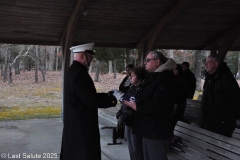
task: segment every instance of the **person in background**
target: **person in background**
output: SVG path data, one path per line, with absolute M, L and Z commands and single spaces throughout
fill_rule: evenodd
M 179 120 L 184 122 L 189 123 L 184 118 L 184 114 L 186 106 L 186 98 L 187 82 L 184 76 L 183 75 L 183 70 L 180 64 L 177 64 L 176 70 L 175 68 L 174 71 L 173 70 L 175 77 L 175 102 L 174 109 L 174 120 L 173 127 L 174 129 L 176 125 Z M 170 149 L 174 147 L 179 139 L 179 137 L 174 135 L 173 137 L 170 137 L 169 142 L 170 146 L 169 147 Z
M 134 65 L 132 64 L 128 64 L 126 67 L 126 76 L 122 81 L 119 87 L 119 91 L 123 92 L 124 93 L 129 89 L 130 85 L 130 74 L 134 67 Z
M 193 99 L 196 88 L 196 78 L 193 72 L 191 72 L 190 68 L 189 70 L 189 66 L 190 66 L 188 62 L 184 62 L 181 64 L 183 71 L 183 75 L 186 77 L 187 81 L 187 97 L 185 98 L 192 99 Z
M 131 108 L 136 111 L 135 119 L 134 123 L 133 132 L 143 137 L 143 151 L 145 160 L 168 160 L 167 155 L 169 148 L 169 138 L 173 136 L 173 117 L 175 89 L 174 84 L 174 76 L 173 71 L 176 67 L 176 63 L 170 58 L 166 58 L 161 52 L 155 51 L 150 51 L 147 56 L 145 62 L 145 68 L 149 73 L 147 77 L 144 82 L 140 86 L 141 90 L 137 96 L 138 102 L 130 101 L 123 101 L 123 103 Z
M 240 107 L 239 103 L 240 93 L 240 89 L 234 77 L 229 68 L 225 62 L 221 62 L 218 54 L 214 54 L 207 57 L 205 65 L 206 72 L 206 76 L 205 81 L 203 87 L 203 93 L 201 106 L 202 114 L 202 122 L 201 127 L 213 132 L 226 136 L 231 137 L 236 125 L 235 121 L 240 118 Z
M 179 120 L 185 122 L 184 118 L 184 114 L 186 106 L 186 102 L 187 88 L 187 83 L 186 79 L 183 75 L 183 71 L 181 65 L 179 64 L 177 64 L 177 66 L 175 70 L 174 69 L 175 79 L 175 88 L 176 86 L 175 93 L 175 104 L 174 121 L 174 127 L 178 121 Z
M 120 97 L 113 93 L 113 95 L 109 95 L 106 93 L 97 93 L 92 80 L 87 70 L 93 58 L 94 51 L 92 50 L 94 43 L 90 43 L 70 48 L 74 54 L 74 60 L 73 62 L 67 71 L 65 78 L 64 87 L 64 124 L 62 136 L 62 141 L 60 159 L 63 160 L 101 160 L 100 138 L 98 122 L 98 108 L 114 107 L 117 103 Z
M 126 74 L 125 78 L 124 78 L 119 86 L 119 91 L 122 91 L 120 92 L 125 93 L 129 88 L 131 86 L 130 79 L 131 75 L 130 77 L 132 70 L 133 72 L 134 66 L 133 64 L 128 64 L 126 67 Z M 123 126 L 120 128 L 119 126 L 116 132 L 116 137 L 119 138 L 124 138 L 125 130 L 125 126 Z
M 133 134 L 132 130 L 133 128 L 135 115 L 135 111 L 129 107 L 128 107 L 124 104 L 122 104 L 121 109 L 117 112 L 116 116 L 118 120 L 118 127 L 121 128 L 125 126 L 125 132 L 128 144 L 129 151 L 131 160 L 142 160 L 144 159 L 143 154 L 142 137 L 135 134 Z M 131 71 L 130 80 L 131 84 L 129 88 L 126 92 L 125 94 L 129 95 L 130 96 L 136 97 L 141 89 L 140 89 L 139 85 L 143 82 L 146 77 L 146 72 L 145 68 L 141 67 L 136 67 L 138 68 L 134 68 L 132 72 Z

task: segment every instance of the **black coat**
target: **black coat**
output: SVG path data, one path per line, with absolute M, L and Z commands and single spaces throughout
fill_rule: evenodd
M 204 88 L 201 107 L 202 109 L 202 126 L 204 126 L 208 129 L 215 132 L 220 133 L 218 134 L 231 133 L 235 128 L 235 120 L 240 118 L 240 106 L 239 102 L 240 94 L 240 89 L 229 68 L 227 67 L 225 61 L 220 66 L 218 70 L 212 75 L 206 74 L 206 80 L 205 78 Z
M 184 78 L 185 77 L 187 81 L 187 97 L 185 97 L 191 99 L 195 96 L 194 95 L 196 88 L 196 78 L 193 72 L 191 72 L 188 68 L 183 74 Z
M 119 91 L 123 92 L 124 93 L 130 88 L 131 84 L 129 82 L 129 85 L 125 86 L 125 82 L 129 79 L 129 76 L 126 76 L 122 81 L 119 87 Z
M 125 124 L 125 125 L 129 126 L 133 126 L 135 117 L 135 111 L 131 108 L 124 104 L 122 104 L 121 108 L 116 114 L 117 119 L 120 118 Z M 139 92 L 140 92 L 141 88 L 140 88 L 138 84 L 138 86 L 134 86 L 132 85 L 126 92 L 125 94 L 127 94 L 131 96 L 136 97 Z
M 64 89 L 64 125 L 62 139 L 61 160 L 101 160 L 100 138 L 98 122 L 98 108 L 103 108 L 112 107 L 116 105 L 117 101 L 114 96 L 109 96 L 105 93 L 97 93 L 93 82 L 90 76 L 87 71 L 87 68 L 77 61 L 73 61 L 73 63 L 68 70 L 65 78 Z
M 167 139 L 173 135 L 173 121 L 174 99 L 175 92 L 174 81 L 174 76 L 173 72 L 167 70 L 162 72 L 154 72 L 149 74 L 144 83 L 140 84 L 142 89 L 137 97 L 139 101 L 136 105 L 137 108 L 135 121 L 134 125 L 133 132 L 147 138 L 158 139 Z

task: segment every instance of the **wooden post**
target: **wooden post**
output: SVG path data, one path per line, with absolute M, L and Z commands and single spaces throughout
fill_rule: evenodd
M 61 117 L 64 123 L 64 109 L 63 111 L 64 105 L 64 82 L 66 70 L 69 68 L 70 62 L 70 53 L 71 53 L 69 49 L 71 47 L 73 40 L 75 31 L 76 31 L 77 26 L 81 12 L 84 8 L 88 1 L 89 0 L 77 0 L 77 1 L 69 19 L 65 29 L 63 33 L 59 43 L 61 44 L 63 53 L 62 54 L 62 59 L 63 57 L 62 64 L 62 108 Z

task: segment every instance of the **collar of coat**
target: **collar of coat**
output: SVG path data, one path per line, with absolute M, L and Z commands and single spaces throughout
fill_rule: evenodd
M 73 64 L 79 65 L 78 66 L 83 68 L 87 70 L 89 69 L 83 65 L 79 62 L 74 60 L 72 63 Z
M 167 70 L 171 71 L 175 69 L 176 69 L 177 65 L 175 61 L 171 58 L 168 58 L 167 62 L 163 64 L 160 66 L 158 66 L 160 67 L 156 69 L 155 72 L 162 72 Z
M 226 63 L 227 62 L 222 62 L 221 64 L 213 74 L 211 76 L 210 74 L 206 72 L 205 77 L 206 75 L 206 79 L 211 80 L 219 78 L 220 76 L 228 72 L 232 73 L 231 72 L 229 68 Z

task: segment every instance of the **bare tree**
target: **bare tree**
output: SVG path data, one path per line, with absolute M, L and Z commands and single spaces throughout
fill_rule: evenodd
M 113 62 L 114 72 L 114 79 L 116 79 L 116 71 L 117 73 L 116 68 L 116 58 Z
M 202 71 L 203 57 L 204 51 L 198 50 L 196 50 L 195 59 L 194 67 L 195 69 L 195 74 L 197 82 L 196 86 L 196 90 L 199 91 L 201 91 L 202 82 L 201 81 Z
M 109 74 L 112 73 L 113 73 L 112 60 L 107 61 L 109 62 Z
M 39 68 L 39 69 L 41 73 L 42 77 L 42 81 L 45 82 L 45 70 L 44 66 L 42 62 L 42 57 L 43 53 L 42 55 L 41 50 L 42 47 L 41 46 L 37 47 L 39 48 L 38 55 L 37 53 L 38 60 L 39 66 L 38 64 Z
M 5 56 L 6 54 L 5 58 L 5 62 L 4 75 L 3 81 L 6 82 L 7 80 L 8 73 L 7 75 L 8 72 L 9 64 L 9 63 L 11 56 L 11 49 L 12 45 L 8 44 L 6 45 L 5 46 Z
M 96 70 L 94 82 L 99 82 L 99 76 L 100 72 L 101 62 L 98 60 L 96 60 Z
M 173 50 L 167 50 L 167 57 L 170 58 L 174 58 Z
M 37 56 L 39 53 L 39 46 L 35 46 L 35 55 L 34 53 L 35 61 L 35 82 L 38 83 L 38 63 L 37 58 L 38 60 Z

